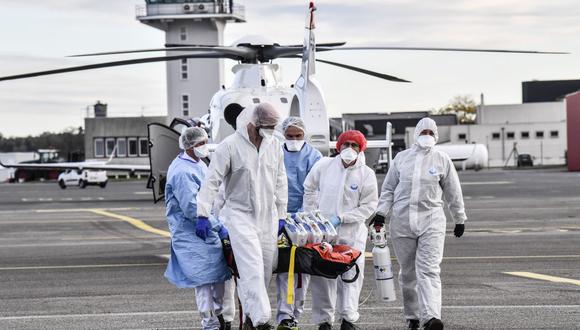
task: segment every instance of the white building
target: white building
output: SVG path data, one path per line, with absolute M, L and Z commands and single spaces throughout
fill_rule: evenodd
M 227 22 L 245 22 L 244 6 L 234 4 L 234 0 L 146 0 L 144 5 L 137 7 L 137 19 L 141 22 L 165 32 L 167 44 L 206 45 L 223 45 L 223 34 Z M 194 117 L 200 117 L 208 113 L 211 98 L 221 87 L 224 83 L 224 70 L 223 59 L 190 59 L 167 61 L 167 81 L 168 123 L 175 118 L 188 119 Z M 191 52 L 170 51 L 166 55 L 183 55 Z
M 440 143 L 449 142 L 454 144 L 467 143 L 479 143 L 487 146 L 489 155 L 489 167 L 513 166 L 517 163 L 514 157 L 514 149 L 520 154 L 529 154 L 533 157 L 534 165 L 562 165 L 566 163 L 565 155 L 567 147 L 566 108 L 566 101 L 544 102 L 505 105 L 486 105 L 481 108 L 478 114 L 478 125 L 468 125 L 444 126 L 439 127 Z M 414 127 L 407 128 L 409 136 L 413 136 Z

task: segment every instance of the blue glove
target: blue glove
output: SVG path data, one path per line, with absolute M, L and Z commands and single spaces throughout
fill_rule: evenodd
M 222 240 L 228 239 L 229 235 L 229 234 L 226 228 L 222 225 L 219 230 L 218 233 L 219 238 Z
M 278 228 L 278 236 L 281 235 L 283 230 L 286 223 L 285 219 L 279 219 Z
M 332 224 L 334 228 L 336 228 L 340 225 L 341 221 L 341 219 L 337 216 L 332 216 L 329 220 L 331 224 Z
M 208 218 L 206 217 L 199 217 L 197 218 L 196 229 L 196 235 L 200 238 L 202 238 L 205 242 L 205 240 L 209 234 L 210 229 L 211 225 Z

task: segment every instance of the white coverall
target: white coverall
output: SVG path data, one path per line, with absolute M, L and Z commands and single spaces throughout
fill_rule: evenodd
M 226 299 L 225 295 L 226 283 L 233 281 L 229 280 L 224 282 L 203 285 L 195 288 L 195 293 L 197 308 L 200 312 L 202 317 L 202 329 L 214 330 L 220 328 L 219 322 L 215 314 L 221 314 L 226 322 L 230 322 L 234 319 L 232 313 L 234 306 L 233 300 L 224 305 Z M 227 307 L 227 311 L 229 315 L 225 315 Z
M 433 318 L 441 319 L 441 292 L 440 265 L 443 255 L 446 221 L 443 205 L 443 197 L 446 202 L 453 220 L 455 224 L 463 224 L 467 218 L 465 213 L 462 192 L 457 172 L 449 156 L 432 148 L 423 148 L 415 143 L 411 148 L 397 154 L 383 184 L 377 214 L 386 215 L 392 209 L 390 224 L 390 234 L 396 256 L 400 265 L 399 282 L 403 292 L 404 315 L 407 320 L 417 319 L 424 323 Z M 414 136 L 416 141 L 422 130 L 429 129 L 435 133 L 435 140 L 439 139 L 435 122 L 429 118 L 423 118 L 417 125 Z
M 238 117 L 238 130 L 219 145 L 214 153 L 204 182 L 197 197 L 198 207 L 197 216 L 209 216 L 220 186 L 223 181 L 225 190 L 225 204 L 219 215 L 220 219 L 228 230 L 240 278 L 238 282 L 238 290 L 244 313 L 249 316 L 255 326 L 266 323 L 270 320 L 271 309 L 267 290 L 277 258 L 277 242 L 278 220 L 286 218 L 287 196 L 287 181 L 280 142 L 274 138 L 264 138 L 258 151 L 249 139 L 247 131 L 247 121 L 240 121 Z
M 356 163 L 348 168 L 344 167 L 340 156 L 332 158 L 325 157 L 316 163 L 304 181 L 304 211 L 320 210 L 322 215 L 326 217 L 338 216 L 341 220 L 338 230 L 339 244 L 346 244 L 364 253 L 357 261 L 360 272 L 358 279 L 352 283 L 346 283 L 339 279 L 329 279 L 317 276 L 311 276 L 312 308 L 312 317 L 315 324 L 327 322 L 333 324 L 335 307 L 341 318 L 352 323 L 356 322 L 359 318 L 358 308 L 360 292 L 363 284 L 365 259 L 364 254 L 368 230 L 365 223 L 376 210 L 378 199 L 378 191 L 375 173 L 365 163 L 364 153 L 360 152 L 358 156 Z M 346 278 L 352 278 L 355 273 L 354 268 L 342 276 Z

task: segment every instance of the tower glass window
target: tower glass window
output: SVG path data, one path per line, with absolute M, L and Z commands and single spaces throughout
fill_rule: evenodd
M 186 41 L 187 39 L 187 31 L 186 27 L 180 27 L 180 40 L 182 41 Z
M 182 59 L 181 62 L 181 79 L 183 80 L 187 80 L 188 78 L 188 60 L 186 59 Z
M 181 99 L 182 108 L 182 112 L 183 116 L 189 116 L 189 94 L 182 94 Z

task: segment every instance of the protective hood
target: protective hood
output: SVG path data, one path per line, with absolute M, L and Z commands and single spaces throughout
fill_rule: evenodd
M 251 117 L 252 111 L 253 110 L 245 108 L 239 115 L 236 120 L 236 128 L 237 126 L 236 132 L 242 135 L 245 139 L 249 141 L 249 138 L 247 130 L 247 126 L 251 121 Z
M 438 132 L 436 122 L 430 118 L 426 117 L 420 120 L 415 128 L 414 137 L 415 144 L 421 132 L 426 129 L 432 130 L 434 133 L 435 143 L 437 143 L 438 139 Z

